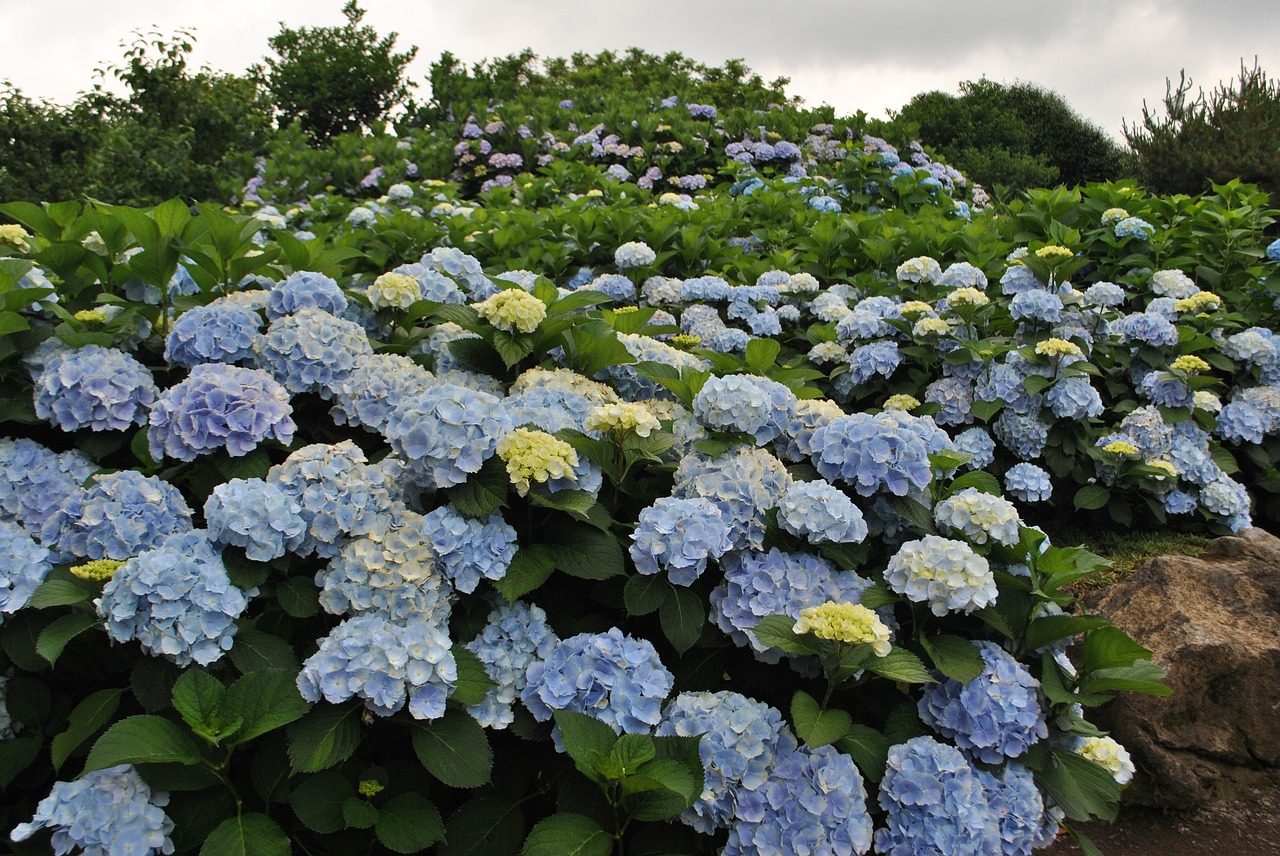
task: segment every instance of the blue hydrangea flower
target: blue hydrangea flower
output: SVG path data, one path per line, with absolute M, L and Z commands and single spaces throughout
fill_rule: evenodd
M 42 583 L 54 564 L 50 551 L 36 542 L 24 528 L 8 520 L 0 518 L 0 616 L 11 614 L 24 607 L 37 587 Z
M 1085 289 L 1082 294 L 1083 302 L 1088 305 L 1099 307 L 1113 308 L 1122 306 L 1126 299 L 1125 291 L 1118 285 L 1108 282 L 1099 282 Z
M 1167 514 L 1188 514 L 1194 511 L 1199 505 L 1198 499 L 1194 494 L 1180 490 L 1171 490 L 1161 498 L 1162 507 Z
M 967 262 L 957 262 L 948 266 L 938 279 L 937 284 L 952 289 L 970 287 L 985 291 L 988 283 L 987 277 L 982 270 Z
M 902 357 L 897 342 L 887 341 L 878 341 L 859 346 L 850 355 L 848 361 L 849 369 L 847 383 L 854 387 L 865 384 L 878 375 L 887 379 L 895 372 L 901 363 Z
M 730 691 L 681 693 L 667 706 L 655 734 L 659 736 L 701 736 L 699 751 L 705 772 L 704 787 L 696 803 L 681 815 L 681 821 L 708 835 L 730 824 L 744 792 L 757 790 L 766 785 L 777 756 L 795 751 L 796 740 L 775 708 Z
M 97 476 L 91 485 L 68 495 L 47 518 L 40 532 L 40 542 L 59 553 L 92 560 L 107 558 L 124 561 L 142 551 L 158 547 L 167 535 L 189 531 L 192 525 L 192 512 L 176 487 L 156 477 L 147 477 L 136 471 L 127 470 Z
M 489 614 L 486 625 L 479 635 L 464 646 L 480 659 L 488 675 L 495 683 L 480 703 L 466 708 L 483 727 L 502 729 L 514 721 L 513 703 L 527 687 L 527 672 L 534 662 L 545 660 L 560 640 L 547 624 L 545 611 L 536 606 L 517 601 L 509 605 L 500 605 Z
M 994 603 L 998 595 L 993 574 L 986 559 L 976 553 L 967 543 L 928 534 L 923 539 L 905 542 L 890 560 L 884 574 L 886 585 L 894 591 L 904 595 L 911 601 L 927 603 L 934 615 L 941 616 L 953 610 L 968 613 Z
M 420 259 L 422 264 L 433 268 L 455 281 L 466 290 L 472 302 L 485 300 L 499 289 L 485 276 L 480 260 L 453 247 L 437 247 Z
M 337 554 L 343 536 L 367 534 L 380 513 L 391 508 L 390 493 L 380 471 L 369 465 L 363 452 L 350 439 L 334 445 L 313 444 L 295 451 L 281 464 L 271 468 L 265 481 L 278 487 L 301 506 L 301 516 L 306 525 L 306 537 L 293 550 L 300 555 L 316 554 L 327 558 Z
M 186 379 L 162 393 L 150 411 L 148 438 L 151 456 L 158 461 L 167 458 L 189 461 L 202 454 L 224 448 L 231 457 L 243 456 L 269 438 L 286 445 L 291 442 L 296 428 L 287 391 L 265 372 L 218 363 L 197 365 Z
M 362 327 L 318 309 L 305 308 L 272 322 L 266 335 L 255 344 L 260 366 L 270 373 L 292 393 L 317 392 L 326 399 L 333 397 L 333 389 L 355 369 L 358 357 L 372 353 L 372 348 Z
M 666 570 L 672 583 L 676 585 L 689 586 L 704 572 L 708 559 L 721 557 L 730 547 L 730 529 L 718 506 L 709 500 L 700 497 L 688 498 L 662 497 L 640 512 L 630 548 L 630 554 L 639 573 L 650 575 Z
M 828 561 L 807 553 L 785 553 L 774 548 L 767 553 L 748 551 L 727 554 L 721 561 L 725 579 L 710 595 L 711 619 L 738 647 L 751 647 L 759 660 L 774 664 L 781 659 L 781 652 L 763 645 L 749 632 L 767 615 L 782 614 L 798 619 L 801 609 L 828 601 L 857 603 L 869 582 L 851 571 L 838 573 Z
M 321 273 L 306 271 L 296 271 L 280 282 L 273 285 L 268 293 L 266 304 L 267 319 L 274 321 L 284 316 L 296 313 L 304 309 L 316 309 L 340 317 L 347 307 L 348 300 L 335 280 Z
M 1058 381 L 1049 388 L 1044 399 L 1057 418 L 1073 421 L 1100 416 L 1105 408 L 1100 395 L 1092 386 L 1088 378 L 1073 376 Z
M 1021 663 L 994 642 L 975 641 L 985 664 L 982 674 L 964 685 L 952 678 L 928 686 L 918 703 L 918 710 L 924 722 L 984 763 L 1000 764 L 1009 759 L 1020 757 L 1034 744 L 1049 734 L 1039 699 L 1039 683 Z
M 786 461 L 799 462 L 807 460 L 812 453 L 811 442 L 813 433 L 818 427 L 844 415 L 844 409 L 835 402 L 824 399 L 804 399 L 798 401 L 794 412 L 775 444 L 779 457 Z
M 335 705 L 351 698 L 361 698 L 368 709 L 380 716 L 390 716 L 406 706 L 414 719 L 434 720 L 444 715 L 447 700 L 457 682 L 457 667 L 447 630 L 424 616 L 411 616 L 397 623 L 376 611 L 359 614 L 342 622 L 320 641 L 319 650 L 307 660 L 297 678 L 297 688 L 304 699 L 311 702 L 327 701 Z
M 1200 504 L 1203 508 L 1223 519 L 1234 533 L 1251 526 L 1250 507 L 1250 499 L 1244 486 L 1224 475 L 1202 488 L 1199 498 Z
M 619 333 L 616 338 L 638 362 L 651 361 L 663 363 L 678 368 L 687 367 L 705 370 L 711 366 L 707 361 L 672 347 L 654 338 L 638 334 Z M 608 381 L 622 399 L 628 401 L 641 401 L 654 398 L 673 399 L 673 394 L 655 382 L 639 376 L 633 365 L 622 364 L 608 367 L 595 377 Z
M 437 489 L 462 484 L 472 474 L 478 472 L 485 460 L 493 455 L 498 441 L 513 428 L 510 416 L 497 396 L 449 383 L 442 383 L 400 402 L 391 413 L 384 434 L 394 451 L 430 480 Z
M 466 303 L 467 299 L 456 282 L 437 269 L 421 263 L 413 263 L 397 266 L 391 272 L 410 276 L 418 282 L 420 289 L 420 299 L 430 300 L 442 303 L 461 304 Z
M 545 659 L 534 661 L 527 671 L 527 684 L 521 695 L 522 701 L 538 721 L 550 720 L 554 711 L 567 710 L 586 714 L 608 725 L 617 733 L 649 733 L 661 720 L 661 706 L 674 685 L 674 677 L 662 664 L 651 642 L 625 635 L 616 626 L 604 633 L 583 633 L 560 641 Z
M 769 856 L 773 854 L 813 854 L 817 856 L 841 856 L 868 853 L 872 844 L 873 824 L 866 807 L 866 793 L 862 778 L 851 758 L 829 745 L 815 749 L 800 746 L 778 758 L 764 785 L 755 790 L 746 790 L 739 793 L 734 822 L 723 852 L 726 856 Z
M 1116 238 L 1135 238 L 1139 240 L 1149 240 L 1154 234 L 1155 229 L 1153 225 L 1138 217 L 1128 217 L 1116 223 L 1113 231 Z
M 867 537 L 867 526 L 861 512 L 848 496 L 830 483 L 821 480 L 793 482 L 779 499 L 777 509 L 777 524 L 791 534 L 807 538 L 810 543 L 818 544 L 823 542 L 846 543 L 860 543 Z
M 250 307 L 220 298 L 205 306 L 197 306 L 183 313 L 174 321 L 166 338 L 164 358 L 169 364 L 188 368 L 204 363 L 214 362 L 236 364 L 253 362 L 255 358 L 255 344 L 261 336 L 262 320 L 260 315 Z
M 672 495 L 678 498 L 705 498 L 717 505 L 728 524 L 733 549 L 757 548 L 763 543 L 766 511 L 776 505 L 776 498 L 791 484 L 791 478 L 782 462 L 760 447 L 738 446 L 713 459 L 697 452 L 686 454 L 677 467 Z
M 1269 244 L 1266 249 L 1267 258 L 1274 263 L 1280 264 L 1280 239 L 1277 239 Z
M 14 841 L 24 841 L 46 826 L 53 830 L 51 845 L 55 854 L 62 856 L 78 848 L 87 856 L 111 856 L 128 853 L 143 856 L 173 853 L 171 837 L 174 825 L 162 809 L 168 802 L 168 794 L 152 791 L 133 766 L 125 764 L 91 772 L 72 782 L 58 781 L 38 805 L 32 821 L 17 825 L 10 835 Z
M 975 396 L 975 387 L 971 380 L 960 377 L 944 377 L 931 382 L 925 389 L 925 400 L 939 405 L 940 409 L 932 415 L 934 420 L 938 425 L 951 426 L 966 424 L 973 421 L 972 407 Z
M 1061 320 L 1063 305 L 1061 298 L 1047 291 L 1037 290 L 1029 290 L 1013 296 L 1009 305 L 1010 315 L 1015 320 L 1023 320 L 1051 324 L 1057 323 Z
M 1002 294 L 1006 296 L 1012 296 L 1031 291 L 1046 291 L 1046 285 L 1025 265 L 1017 264 L 1009 267 L 1001 277 Z
M 446 623 L 453 591 L 435 567 L 431 546 L 425 534 L 422 516 L 410 510 L 401 508 L 378 515 L 364 535 L 347 539 L 325 569 L 316 573 L 315 582 L 320 589 L 319 602 L 326 612 L 337 615 L 374 612 L 393 621 L 400 621 L 414 616 L 427 618 L 440 625 Z
M 823 477 L 829 480 L 840 479 L 850 484 L 862 496 L 871 496 L 882 490 L 902 496 L 912 489 L 927 486 L 933 477 L 928 457 L 931 450 L 920 435 L 893 419 L 859 413 L 837 418 L 815 430 L 810 443 L 813 453 L 813 463 Z
M 158 391 L 150 372 L 133 357 L 119 350 L 93 345 L 87 345 L 52 356 L 34 381 L 34 408 L 38 417 L 67 432 L 88 428 L 96 431 L 125 429 L 146 423 L 148 410 L 155 401 Z
M 1178 340 L 1177 330 L 1169 320 L 1153 312 L 1130 313 L 1118 322 L 1117 331 L 1123 341 L 1127 343 L 1135 342 L 1156 347 L 1169 347 L 1177 344 Z
M 1049 474 L 1041 468 L 1029 463 L 1019 463 L 1009 468 L 1004 475 L 1004 486 L 1006 491 L 1016 499 L 1026 502 L 1038 502 L 1047 500 L 1051 497 L 1053 489 Z
M 586 418 L 598 405 L 596 401 L 579 391 L 566 386 L 542 384 L 530 386 L 507 397 L 502 403 L 514 426 L 530 425 L 548 433 L 555 433 L 566 428 L 582 431 Z
M 81 486 L 98 467 L 78 450 L 56 453 L 29 439 L 0 438 L 0 515 L 8 516 L 34 533 L 40 532 L 46 520 L 66 497 L 80 490 Z
M 267 562 L 299 547 L 305 538 L 307 526 L 302 516 L 300 503 L 276 485 L 257 479 L 233 479 L 214 488 L 203 509 L 210 539 L 217 544 L 238 546 L 244 549 L 246 557 L 252 561 Z
M 893 334 L 895 330 L 879 315 L 866 309 L 855 309 L 844 314 L 836 324 L 836 335 L 838 341 L 857 341 L 880 338 Z
M 957 450 L 972 455 L 971 459 L 965 466 L 971 469 L 978 470 L 984 469 L 994 461 L 995 442 L 985 429 L 976 426 L 959 433 L 954 439 L 954 443 Z
M 1217 417 L 1217 426 L 1216 433 L 1223 439 L 1236 444 L 1245 443 L 1261 444 L 1267 428 L 1262 413 L 1247 400 L 1236 399 L 1223 406 Z
M 934 505 L 934 520 L 942 530 L 960 534 L 974 544 L 984 544 L 989 541 L 1006 546 L 1016 545 L 1020 539 L 1021 520 L 1014 505 L 1004 498 L 982 492 L 975 488 L 964 488 Z
M 879 804 L 887 813 L 885 826 L 874 831 L 875 852 L 887 856 L 922 856 L 926 854 L 953 856 L 990 856 L 1001 852 L 999 823 L 991 811 L 981 782 L 973 768 L 957 748 L 922 735 L 890 748 L 885 776 L 880 784 Z
M 1008 410 L 1017 413 L 1030 413 L 1039 409 L 1041 397 L 1029 395 L 1024 385 L 1026 374 L 1011 364 L 997 363 L 991 365 L 983 375 L 979 377 L 974 386 L 974 398 L 986 402 L 1003 402 Z
M 359 355 L 351 372 L 334 386 L 334 405 L 331 412 L 335 422 L 340 425 L 362 426 L 377 432 L 384 431 L 392 411 L 398 402 L 424 391 L 436 382 L 436 378 L 428 371 L 404 356 L 386 353 Z
M 516 531 L 495 511 L 483 519 L 464 517 L 449 504 L 433 510 L 423 518 L 423 530 L 439 567 L 457 590 L 466 593 L 474 592 L 481 578 L 496 581 L 504 577 L 517 551 Z
M 1041 457 L 1048 440 L 1048 426 L 1037 416 L 1021 415 L 1006 409 L 997 418 L 992 426 L 995 434 L 1002 444 L 1021 460 L 1030 461 Z
M 1001 856 L 1029 856 L 1033 850 L 1048 846 L 1056 837 L 1059 827 L 1060 812 L 1046 810 L 1044 799 L 1035 782 L 1032 772 L 1019 762 L 1011 762 L 995 773 L 975 768 L 975 772 L 981 784 L 991 810 L 999 825 Z
M 154 548 L 127 560 L 108 581 L 98 602 L 98 613 L 105 621 L 107 633 L 115 641 L 124 642 L 137 639 L 145 651 L 168 658 L 181 667 L 195 662 L 206 666 L 220 659 L 232 646 L 237 629 L 235 622 L 258 589 L 241 590 L 232 584 L 220 556 L 202 529 L 167 536 Z
M 787 387 L 773 380 L 752 375 L 729 375 L 709 378 L 693 400 L 693 414 L 702 425 L 715 430 L 750 433 L 760 445 L 771 442 L 782 432 L 794 412 L 797 400 L 795 394 Z

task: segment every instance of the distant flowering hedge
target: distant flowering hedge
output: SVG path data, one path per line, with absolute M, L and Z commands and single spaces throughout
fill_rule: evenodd
M 1107 563 L 1032 526 L 1071 514 L 1093 526 L 1170 520 L 1233 531 L 1265 516 L 1280 429 L 1272 259 L 1197 236 L 1198 265 L 1181 222 L 1259 202 L 1238 186 L 1209 201 L 1145 200 L 1127 187 L 1037 193 L 999 213 L 960 215 L 945 189 L 959 179 L 875 138 L 860 139 L 843 172 L 841 210 L 811 204 L 822 182 L 757 175 L 732 189 L 663 201 L 638 192 L 561 193 L 553 166 L 457 213 L 458 188 L 428 181 L 396 188 L 370 208 L 315 195 L 291 210 L 246 215 L 174 202 L 145 211 L 96 205 L 0 206 L 14 220 L 0 264 L 0 419 L 0 654 L 4 671 L 0 766 L 14 848 L 26 852 L 378 852 L 1024 854 L 1049 844 L 1060 825 L 1115 813 L 1121 786 L 1136 772 L 1123 748 L 1089 724 L 1085 711 L 1121 691 L 1166 692 L 1146 649 L 1079 605 L 1071 587 Z M 769 151 L 746 143 L 727 157 L 754 170 Z M 1243 232 L 1258 237 L 1271 216 L 1257 204 Z

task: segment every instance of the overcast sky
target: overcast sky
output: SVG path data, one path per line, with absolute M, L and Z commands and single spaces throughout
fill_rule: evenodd
M 739 57 L 765 78 L 791 77 L 788 93 L 801 96 L 807 105 L 830 104 L 844 115 L 860 109 L 879 119 L 923 90 L 957 91 L 959 82 L 985 77 L 998 82 L 1029 81 L 1058 92 L 1080 113 L 1119 139 L 1122 120 L 1140 120 L 1143 101 L 1159 108 L 1167 77 L 1177 81 L 1180 68 L 1207 90 L 1239 73 L 1241 61 L 1280 76 L 1280 8 L 1274 0 L 1083 0 L 1067 3 L 937 0 L 868 3 L 861 0 L 644 0 L 632 2 L 569 0 L 362 0 L 366 22 L 382 33 L 399 32 L 398 47 L 419 46 L 410 76 L 423 90 L 429 64 L 447 49 L 467 63 L 531 48 L 541 57 L 637 46 L 655 54 L 675 50 L 710 65 Z M 194 63 L 237 74 L 269 52 L 266 42 L 284 23 L 291 27 L 340 25 L 342 0 L 44 0 L 0 0 L 0 75 L 29 96 L 67 103 L 92 85 L 94 69 L 119 60 L 134 31 L 193 29 L 197 40 Z

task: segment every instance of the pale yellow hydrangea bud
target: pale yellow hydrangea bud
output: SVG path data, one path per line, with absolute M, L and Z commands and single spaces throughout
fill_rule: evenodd
M 516 428 L 500 440 L 496 447 L 497 454 L 506 464 L 506 469 L 510 480 L 521 496 L 527 495 L 533 482 L 545 483 L 551 480 L 571 478 L 579 461 L 576 451 L 567 443 L 545 432 L 526 428 Z
M 911 300 L 903 303 L 899 308 L 900 313 L 904 316 L 929 314 L 932 310 L 932 306 L 927 302 L 916 300 Z
M 588 415 L 584 423 L 585 431 L 618 432 L 632 432 L 641 437 L 648 437 L 653 430 L 660 428 L 660 423 L 647 407 L 638 403 L 624 402 L 604 405 L 597 408 Z
M 1184 372 L 1191 373 L 1210 370 L 1211 366 L 1203 359 L 1194 355 L 1184 355 L 1175 359 L 1171 364 L 1171 369 Z
M 1193 398 L 1193 408 L 1215 413 L 1219 412 L 1223 406 L 1221 400 L 1213 393 L 1206 390 L 1195 391 Z
M 83 564 L 71 567 L 70 571 L 73 575 L 86 580 L 98 582 L 109 580 L 114 574 L 125 562 L 121 560 L 105 559 L 99 559 Z
M 1101 216 L 1101 222 L 1103 225 L 1112 226 L 1130 216 L 1126 209 L 1116 207 L 1107 209 Z
M 1137 454 L 1139 450 L 1138 447 L 1128 442 L 1117 440 L 1109 443 L 1103 446 L 1103 451 L 1112 454 L 1124 456 Z
M 872 610 L 862 605 L 829 601 L 820 605 L 801 609 L 799 620 L 793 625 L 793 632 L 797 634 L 811 633 L 821 639 L 852 643 L 869 643 L 876 656 L 883 657 L 889 654 L 891 649 L 891 631 Z
M 104 323 L 109 320 L 107 314 L 101 309 L 93 309 L 89 310 L 81 310 L 74 313 L 73 318 L 77 321 L 85 323 Z
M 1087 737 L 1081 747 L 1076 750 L 1078 754 L 1108 770 L 1119 784 L 1126 784 L 1131 780 L 1136 769 L 1126 749 L 1111 737 Z
M 1073 342 L 1059 338 L 1049 338 L 1036 344 L 1035 351 L 1038 355 L 1055 357 L 1068 356 L 1084 356 L 1081 348 Z
M 700 345 L 702 341 L 701 337 L 689 334 L 678 334 L 671 339 L 671 345 L 676 348 L 685 349 L 696 347 Z
M 372 797 L 384 790 L 384 785 L 373 779 L 360 780 L 358 787 L 358 793 L 365 798 Z
M 1176 300 L 1174 305 L 1175 311 L 1182 313 L 1203 313 L 1209 310 L 1218 310 L 1222 305 L 1221 297 L 1211 292 L 1201 291 L 1187 298 Z
M 883 410 L 888 411 L 897 411 L 908 412 L 920 406 L 921 402 L 916 398 L 909 394 L 901 393 L 892 395 L 886 400 L 883 406 Z
M 369 288 L 367 293 L 372 307 L 376 309 L 391 308 L 406 309 L 421 298 L 421 288 L 417 280 L 405 274 L 389 272 L 379 276 Z
M 987 305 L 990 301 L 986 294 L 976 288 L 964 287 L 951 292 L 947 297 L 948 304 L 953 307 L 966 306 L 972 306 L 979 307 Z
M 1146 465 L 1162 471 L 1165 475 L 1153 477 L 1159 480 L 1166 478 L 1177 478 L 1179 473 L 1176 467 L 1170 461 L 1156 459 L 1145 461 Z
M 473 304 L 473 308 L 496 328 L 507 331 L 517 330 L 524 333 L 533 332 L 547 315 L 546 305 L 537 297 L 520 289 L 516 288 L 503 290 L 483 301 Z
M 913 335 L 920 338 L 948 335 L 951 331 L 947 322 L 942 319 L 934 317 L 924 317 L 917 320 L 913 327 Z
M 1047 245 L 1035 251 L 1035 255 L 1039 258 L 1052 264 L 1063 262 L 1069 260 L 1074 257 L 1074 252 L 1064 246 L 1058 245 Z
M 0 244 L 8 245 L 22 252 L 30 252 L 32 248 L 30 240 L 31 236 L 22 226 L 15 224 L 0 224 Z

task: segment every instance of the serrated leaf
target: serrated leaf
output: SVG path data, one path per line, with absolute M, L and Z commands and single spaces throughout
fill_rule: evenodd
M 593 820 L 582 815 L 561 812 L 547 817 L 534 826 L 526 840 L 521 851 L 522 856 L 610 856 L 613 852 L 613 838 Z
M 245 628 L 238 631 L 228 657 L 237 669 L 246 674 L 263 669 L 292 669 L 296 675 L 299 665 L 292 647 L 287 641 L 275 635 L 251 628 Z
M 920 637 L 921 645 L 936 667 L 947 677 L 966 684 L 979 676 L 985 667 L 980 651 L 968 640 L 954 635 L 940 635 L 931 638 L 924 636 Z
M 625 607 L 629 616 L 640 616 L 650 614 L 660 608 L 666 597 L 670 585 L 662 574 L 643 575 L 638 574 L 629 577 L 624 588 L 623 595 Z
M 30 766 L 39 755 L 43 744 L 37 734 L 24 734 L 0 742 L 0 788 L 7 788 L 15 778 Z
M 567 753 L 573 761 L 578 770 L 588 777 L 598 782 L 602 781 L 595 764 L 595 754 L 608 757 L 618 737 L 608 725 L 584 714 L 571 711 L 557 711 L 552 715 L 561 732 L 561 739 Z
M 572 576 L 592 580 L 601 580 L 625 573 L 622 547 L 614 536 L 583 524 L 575 523 L 558 527 L 548 538 L 550 549 L 558 569 Z
M 415 853 L 430 846 L 443 838 L 445 833 L 444 824 L 436 806 L 420 794 L 410 792 L 393 797 L 380 807 L 375 833 L 384 846 L 398 853 Z
M 481 660 L 471 651 L 461 645 L 455 644 L 451 648 L 456 664 L 457 677 L 454 690 L 449 699 L 463 705 L 473 705 L 481 703 L 488 692 L 495 686 L 495 682 L 490 678 Z
M 336 765 L 349 758 L 359 744 L 361 733 L 360 719 L 363 706 L 354 702 L 341 705 L 318 705 L 287 728 L 288 752 L 291 768 L 296 773 L 321 771 Z
M 476 798 L 462 805 L 450 818 L 446 826 L 446 841 L 440 848 L 440 856 L 490 856 L 501 853 L 516 853 L 524 836 L 524 821 L 519 806 L 510 800 L 499 796 L 484 795 Z
M 59 769 L 71 754 L 100 728 L 108 722 L 117 710 L 124 689 L 108 689 L 95 692 L 81 701 L 70 713 L 66 730 L 53 737 L 51 744 L 51 758 L 55 770 Z
M 886 739 L 891 746 L 906 742 L 912 738 L 929 734 L 929 731 L 921 720 L 916 703 L 912 701 L 900 703 L 891 711 L 886 719 L 884 731 Z
M 53 665 L 71 640 L 85 631 L 98 625 L 99 620 L 96 616 L 82 613 L 71 613 L 57 618 L 40 631 L 35 647 L 38 654 Z
M 379 813 L 377 808 L 359 796 L 349 796 L 342 804 L 343 819 L 346 827 L 358 829 L 368 829 L 373 827 L 377 821 Z
M 929 683 L 935 681 L 918 657 L 909 651 L 895 647 L 885 657 L 872 657 L 863 665 L 867 670 L 896 682 L 909 683 Z
M 240 678 L 228 688 L 222 706 L 223 716 L 228 719 L 241 718 L 241 726 L 233 735 L 232 744 L 244 743 L 260 735 L 298 720 L 308 712 L 311 706 L 299 693 L 296 683 L 297 672 L 286 669 L 269 668 L 251 672 Z
M 1052 762 L 1034 773 L 1035 780 L 1042 789 L 1069 818 L 1082 821 L 1096 817 L 1112 821 L 1117 813 L 1120 788 L 1110 772 L 1099 765 L 1069 750 L 1051 748 Z
M 518 549 L 505 575 L 492 584 L 510 603 L 538 588 L 548 579 L 555 569 L 555 560 L 550 548 L 545 545 L 534 545 Z
M 845 735 L 835 742 L 837 749 L 851 756 L 864 775 L 874 783 L 880 782 L 885 772 L 889 742 L 884 735 L 872 728 L 861 724 L 853 724 Z
M 485 731 L 469 714 L 450 709 L 441 719 L 414 723 L 411 732 L 411 744 L 420 762 L 439 781 L 451 787 L 462 788 L 480 787 L 490 781 L 493 756 Z
M 622 734 L 609 752 L 609 757 L 618 763 L 625 772 L 633 773 L 639 767 L 654 758 L 656 754 L 656 750 L 651 738 L 647 735 L 633 734 Z
M 199 667 L 192 667 L 183 672 L 174 685 L 171 698 L 174 708 L 195 733 L 203 736 L 216 734 L 221 724 L 220 714 L 226 690 L 220 681 Z
M 852 723 L 851 716 L 845 711 L 837 709 L 823 710 L 815 699 L 804 691 L 798 691 L 792 696 L 791 707 L 791 714 L 796 734 L 811 748 L 816 748 L 833 743 L 848 732 Z
M 346 825 L 342 807 L 347 799 L 355 796 L 355 789 L 346 778 L 335 772 L 326 772 L 302 779 L 292 791 L 289 802 L 300 821 L 309 829 L 318 833 L 327 834 L 339 831 Z
M 864 589 L 859 599 L 859 604 L 870 609 L 876 609 L 899 602 L 900 597 L 879 584 L 874 584 Z
M 471 518 L 484 518 L 506 505 L 509 486 L 509 480 L 501 460 L 495 456 L 486 460 L 478 472 L 471 474 L 465 483 L 448 489 L 447 493 L 450 503 L 459 513 Z
M 983 493 L 998 496 L 1002 495 L 1000 484 L 994 476 L 980 470 L 972 471 L 962 474 L 952 481 L 948 490 L 953 493 L 970 488 L 975 488 Z
M 1086 509 L 1090 510 L 1102 508 L 1110 501 L 1110 489 L 1100 485 L 1085 485 L 1076 492 L 1073 501 L 1074 507 L 1078 510 Z
M 1055 641 L 1109 625 L 1109 621 L 1101 616 L 1050 615 L 1037 618 L 1031 621 L 1027 629 L 1025 639 L 1027 647 L 1034 650 L 1041 648 Z
M 164 717 L 144 714 L 128 717 L 113 724 L 95 743 L 88 756 L 83 773 L 127 763 L 160 763 L 197 764 L 200 759 L 199 749 L 187 734 L 177 725 Z
M 707 621 L 707 609 L 700 598 L 688 588 L 674 586 L 669 589 L 668 594 L 659 610 L 659 619 L 664 634 L 678 652 L 683 654 L 697 642 Z
M 263 814 L 250 812 L 226 819 L 212 831 L 200 851 L 200 856 L 289 856 L 292 848 L 289 839 L 279 825 Z
M 685 765 L 676 760 L 658 759 L 645 765 L 637 775 L 623 780 L 623 790 L 627 797 L 623 804 L 633 819 L 644 821 L 663 821 L 672 819 L 691 806 L 696 800 L 702 788 L 702 773 L 696 778 Z
M 819 654 L 822 649 L 821 642 L 811 635 L 794 633 L 795 620 L 785 615 L 770 615 L 761 619 L 749 632 L 760 644 L 792 654 L 802 655 L 807 654 Z
M 58 579 L 46 579 L 32 593 L 26 604 L 29 608 L 41 609 L 55 606 L 72 605 L 85 602 L 93 598 L 95 594 L 84 586 L 68 580 Z
M 296 618 L 311 618 L 319 613 L 318 589 L 311 577 L 297 576 L 285 580 L 278 584 L 275 589 L 276 599 L 285 613 Z

